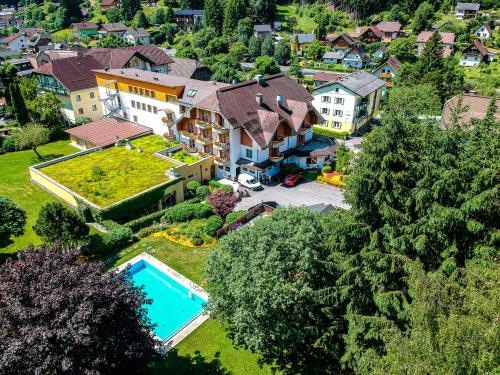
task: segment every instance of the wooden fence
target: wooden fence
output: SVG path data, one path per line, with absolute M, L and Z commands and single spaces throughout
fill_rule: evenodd
M 216 233 L 216 237 L 219 238 L 231 231 L 237 230 L 250 221 L 255 218 L 265 213 L 269 214 L 273 212 L 274 208 L 263 203 L 261 203 L 250 210 L 242 216 L 236 219 L 231 223 L 226 225 L 220 229 Z

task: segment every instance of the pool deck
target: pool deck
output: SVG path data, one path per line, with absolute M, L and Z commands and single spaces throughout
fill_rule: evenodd
M 143 260 L 150 264 L 173 279 L 174 280 L 205 301 L 208 301 L 208 295 L 203 288 L 165 264 L 149 254 L 145 251 L 116 268 L 119 271 L 123 271 L 128 266 L 139 262 Z M 209 318 L 209 314 L 207 312 L 203 312 L 194 318 L 167 340 L 164 340 L 160 349 L 162 352 L 166 352 L 173 348 L 186 337 Z

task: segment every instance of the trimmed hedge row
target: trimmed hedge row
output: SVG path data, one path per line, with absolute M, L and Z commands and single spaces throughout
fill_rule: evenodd
M 167 223 L 182 222 L 189 221 L 195 219 L 200 219 L 208 217 L 214 214 L 213 210 L 211 206 L 207 204 L 197 203 L 182 203 L 167 209 L 163 217 L 163 221 Z
M 157 211 L 148 215 L 142 217 L 131 221 L 125 224 L 125 226 L 129 228 L 134 232 L 136 232 L 142 229 L 150 226 L 161 221 L 161 219 L 165 214 L 168 209 L 164 209 L 164 210 Z
M 81 249 L 82 254 L 87 255 L 104 255 L 124 246 L 132 239 L 133 234 L 131 229 L 123 226 L 118 225 L 114 228 L 106 233 L 100 234 L 95 233 L 90 235 L 88 241 Z
M 350 133 L 346 132 L 341 132 L 335 131 L 328 129 L 323 129 L 315 126 L 314 128 L 313 126 L 313 132 L 316 134 L 328 137 L 333 138 L 344 140 L 348 139 Z

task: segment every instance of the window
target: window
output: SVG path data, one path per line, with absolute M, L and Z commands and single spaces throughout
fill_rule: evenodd
M 93 112 L 97 111 L 97 106 L 96 105 L 92 105 L 92 111 L 95 111 Z
M 131 104 L 132 108 L 136 108 L 136 102 L 133 100 L 131 100 Z
M 321 114 L 329 115 L 330 113 L 330 109 L 326 108 L 321 108 L 320 110 Z
M 343 111 L 341 110 L 334 110 L 333 113 L 334 116 L 342 117 L 343 113 Z
M 176 99 L 175 96 L 171 95 L 167 95 L 167 101 L 170 103 L 175 103 Z
M 339 104 L 343 105 L 344 103 L 344 98 L 337 97 L 335 98 L 334 99 L 334 104 Z
M 128 87 L 129 89 L 129 93 L 132 93 L 133 91 L 133 87 L 129 85 Z
M 147 106 L 147 110 L 148 112 L 152 112 L 152 106 L 148 104 Z
M 140 88 L 139 91 L 140 95 L 143 96 L 144 96 L 144 89 Z
M 138 118 L 135 114 L 133 117 L 133 121 L 136 123 L 138 123 Z
M 188 97 L 194 97 L 196 95 L 197 91 L 197 89 L 191 89 L 187 94 Z
M 326 120 L 324 120 L 321 122 L 321 126 L 325 126 L 326 127 L 328 125 L 328 121 Z
M 76 100 L 77 102 L 81 102 L 81 96 L 80 95 L 76 95 Z
M 95 95 L 94 92 L 90 92 L 89 95 L 90 99 L 94 99 Z
M 146 111 L 146 104 L 145 103 L 141 103 L 142 109 L 144 111 Z
M 246 157 L 251 159 L 253 156 L 253 151 L 250 149 L 246 149 Z
M 202 120 L 206 122 L 210 121 L 209 120 L 209 112 L 204 110 L 203 109 L 202 116 Z
M 332 127 L 336 129 L 340 129 L 341 127 L 341 123 L 337 121 L 333 121 L 332 123 Z
M 153 106 L 153 113 L 156 114 L 157 114 L 157 107 L 155 106 Z
M 146 89 L 145 92 L 145 96 L 148 97 L 150 96 L 150 91 Z
M 322 96 L 321 98 L 321 102 L 326 103 L 330 103 L 331 101 L 331 97 L 329 96 Z
M 134 87 L 134 92 L 137 96 L 138 92 L 139 92 L 137 87 Z
M 83 114 L 84 112 L 83 108 L 79 108 L 78 111 L 79 114 Z
M 339 92 L 339 88 L 335 88 L 335 92 L 338 93 Z
M 151 91 L 150 94 L 151 98 L 155 98 L 155 91 Z

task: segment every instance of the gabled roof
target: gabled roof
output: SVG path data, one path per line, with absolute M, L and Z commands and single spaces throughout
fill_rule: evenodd
M 65 87 L 70 91 L 77 91 L 94 87 L 97 87 L 95 76 L 93 69 L 98 69 L 102 67 L 100 63 L 92 56 L 79 56 L 60 59 L 52 60 L 36 69 L 35 73 L 53 76 Z
M 333 44 L 340 38 L 344 40 L 350 46 L 351 46 L 357 43 L 346 33 L 343 33 L 339 35 L 334 37 L 330 42 L 332 44 Z
M 391 55 L 390 55 L 386 61 L 384 61 L 378 65 L 373 69 L 373 71 L 377 71 L 380 68 L 386 65 L 390 66 L 395 72 L 397 72 L 402 63 L 395 57 Z
M 462 105 L 464 112 L 460 114 L 459 122 L 463 125 L 470 125 L 473 119 L 481 119 L 485 117 L 489 105 L 492 99 L 491 97 L 476 95 L 477 94 L 463 93 Z M 459 94 L 445 102 L 441 118 L 440 127 L 445 128 L 452 123 L 452 111 L 457 106 L 459 99 Z M 496 107 L 495 118 L 500 121 L 500 99 L 496 99 Z
M 402 27 L 401 23 L 397 21 L 382 21 L 376 25 L 377 29 L 378 29 L 383 32 L 391 33 L 400 31 Z
M 184 15 L 191 16 L 189 15 L 196 16 L 194 15 L 200 16 L 204 15 L 205 10 L 193 9 L 187 9 L 185 10 L 178 10 L 173 14 L 178 15 Z
M 72 128 L 65 130 L 65 132 L 98 147 L 103 147 L 113 145 L 116 141 L 116 136 L 122 139 L 133 138 L 143 135 L 152 133 L 152 129 L 132 122 L 117 118 L 102 118 L 102 119 Z
M 22 29 L 15 33 L 10 35 L 3 39 L 2 38 L 2 43 L 8 44 L 16 39 L 21 36 L 25 36 L 29 38 L 30 38 L 37 34 L 46 32 L 45 31 L 45 29 L 41 28 L 30 28 L 26 29 Z
M 219 112 L 229 121 L 234 128 L 243 128 L 257 143 L 262 148 L 267 147 L 280 123 L 285 122 L 295 131 L 299 130 L 306 116 L 311 111 L 318 114 L 310 102 L 312 98 L 308 90 L 294 80 L 281 74 L 276 74 L 259 81 L 256 79 L 218 89 L 215 93 L 196 105 L 198 107 Z M 256 98 L 257 94 L 262 95 L 262 105 L 258 104 Z M 278 95 L 284 99 L 280 106 L 277 101 Z
M 329 82 L 314 89 L 314 91 L 327 86 L 334 84 L 338 84 L 358 95 L 364 97 L 368 95 L 372 92 L 384 86 L 385 82 L 381 80 L 372 74 L 365 71 L 360 71 L 347 75 L 346 75 L 335 81 Z
M 254 25 L 254 31 L 257 32 L 271 32 L 272 30 L 271 26 L 269 25 Z
M 150 35 L 148 31 L 143 28 L 128 28 L 126 32 L 129 35 L 135 38 L 145 37 L 149 37 Z
M 341 73 L 319 72 L 315 72 L 313 75 L 313 80 L 316 81 L 322 82 L 326 82 L 341 79 L 339 78 L 347 74 L 345 73 Z
M 70 28 L 75 28 L 78 30 L 91 30 L 96 29 L 98 28 L 97 24 L 93 22 L 83 21 L 82 22 L 74 23 L 73 22 L 70 26 Z
M 484 27 L 487 32 L 491 35 L 493 34 L 493 32 L 489 24 L 486 23 L 482 25 L 476 30 L 476 32 L 480 30 L 480 29 Z
M 197 60 L 185 58 L 179 58 L 175 57 L 171 59 L 173 59 L 173 63 L 169 66 L 169 70 L 168 74 L 187 78 L 191 78 L 198 69 L 204 69 L 208 70 L 208 67 Z
M 441 40 L 442 44 L 450 44 L 450 45 L 454 44 L 455 40 L 455 34 L 451 32 L 440 32 Z M 416 43 L 427 43 L 431 37 L 432 37 L 433 33 L 432 31 L 422 31 L 417 37 Z
M 120 22 L 118 23 L 113 23 L 101 24 L 98 29 L 101 30 L 103 30 L 109 32 L 123 32 L 127 30 L 128 28 L 126 25 Z
M 342 52 L 333 52 L 329 51 L 324 53 L 322 58 L 325 59 L 343 59 L 345 56 L 346 55 Z
M 459 2 L 456 6 L 456 10 L 466 10 L 479 11 L 480 7 L 480 4 L 478 3 L 463 3 Z
M 298 42 L 299 44 L 308 43 L 312 43 L 315 39 L 315 35 L 313 34 L 293 34 L 291 37 L 291 42 L 293 42 L 294 41 L 296 36 L 298 37 Z
M 173 63 L 173 60 L 165 52 L 154 45 L 145 45 L 141 46 L 134 46 L 118 48 L 93 48 L 88 50 L 84 55 L 91 55 L 102 64 L 101 68 L 108 68 L 112 69 L 119 68 L 123 68 L 125 64 L 129 61 L 131 57 L 137 54 L 150 61 L 155 66 L 167 65 Z
M 375 35 L 376 37 L 380 38 L 384 37 L 384 35 L 382 31 L 375 26 L 370 26 L 364 30 L 360 35 L 361 38 L 363 35 L 369 31 L 372 31 Z
M 482 44 L 477 40 L 474 41 L 474 42 L 465 48 L 463 52 L 464 52 L 474 47 L 476 48 L 482 57 L 487 56 L 489 53 L 488 49 Z

